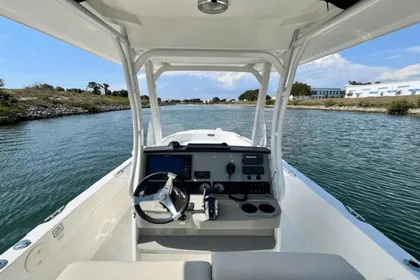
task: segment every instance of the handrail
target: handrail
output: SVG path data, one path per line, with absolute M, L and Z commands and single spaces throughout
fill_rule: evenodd
M 279 74 L 283 69 L 283 64 L 278 57 L 268 52 L 254 51 L 228 50 L 200 50 L 194 49 L 190 50 L 186 49 L 155 49 L 153 50 L 149 50 L 141 54 L 137 59 L 135 63 L 135 70 L 139 71 L 145 62 L 150 59 L 154 57 L 165 57 L 169 56 L 174 57 L 204 57 L 245 58 L 253 58 L 260 59 L 271 62 Z
M 210 71 L 233 72 L 245 72 L 253 74 L 260 84 L 262 81 L 262 75 L 256 70 L 251 66 L 221 66 L 211 65 L 173 65 L 166 63 L 157 70 L 154 75 L 155 82 L 164 72 L 175 71 Z

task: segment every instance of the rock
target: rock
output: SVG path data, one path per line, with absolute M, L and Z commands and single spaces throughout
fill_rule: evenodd
M 314 110 L 335 111 L 356 112 L 381 113 L 387 113 L 387 109 L 385 108 L 364 107 L 360 107 L 354 106 L 350 107 L 342 106 L 343 107 L 336 106 L 332 106 L 328 107 L 324 106 L 306 106 L 292 105 L 288 105 L 288 108 L 295 109 L 305 109 Z

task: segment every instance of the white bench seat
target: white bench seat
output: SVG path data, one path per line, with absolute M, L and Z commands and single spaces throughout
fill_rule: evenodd
M 306 253 L 251 252 L 219 252 L 212 254 L 212 266 L 209 262 L 201 261 L 155 261 L 121 262 L 98 261 L 73 263 L 67 267 L 57 279 L 58 280 L 141 280 L 145 279 L 150 280 L 255 280 L 362 280 L 366 279 L 342 257 L 330 254 Z
M 70 264 L 61 274 L 56 280 L 138 280 L 194 280 L 211 280 L 211 267 L 208 262 L 198 261 L 192 261 L 180 262 L 176 261 L 160 262 L 149 262 L 145 261 L 135 262 L 119 262 L 97 261 L 93 261 L 89 262 L 78 262 Z
M 266 252 L 222 252 L 212 254 L 212 280 L 254 280 L 258 279 L 271 280 L 364 280 L 365 278 L 343 258 L 337 255 L 317 253 L 300 253 Z

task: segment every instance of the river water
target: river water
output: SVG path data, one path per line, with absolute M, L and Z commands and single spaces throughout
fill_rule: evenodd
M 341 201 L 355 210 L 372 224 L 418 259 L 420 258 L 420 118 L 416 117 L 358 113 L 296 110 L 288 110 L 286 117 L 284 143 L 284 159 L 290 163 Z M 5 250 L 58 208 L 68 202 L 129 157 L 132 143 L 130 110 L 98 114 L 74 116 L 35 121 L 0 127 L 0 253 Z M 229 106 L 170 106 L 161 108 L 161 117 L 166 134 L 191 128 L 222 128 L 251 137 L 254 109 Z M 144 112 L 144 122 L 148 123 L 150 112 L 147 108 Z M 272 111 L 268 110 L 266 117 L 269 129 Z

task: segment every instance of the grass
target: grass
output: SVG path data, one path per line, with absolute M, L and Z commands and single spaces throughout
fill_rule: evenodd
M 337 102 L 332 99 L 327 99 L 324 103 L 325 106 L 327 107 L 331 107 L 338 104 L 337 103 Z
M 48 90 L 33 89 L 29 88 L 27 89 L 0 89 L 0 124 L 4 124 L 13 123 L 24 117 L 22 117 L 27 109 L 33 107 L 40 109 L 55 108 L 59 107 L 70 108 L 82 108 L 88 110 L 89 113 L 96 113 L 101 111 L 101 107 L 110 106 L 129 106 L 129 99 L 125 97 L 102 95 L 97 95 L 87 92 L 78 93 L 74 92 L 63 92 Z
M 78 93 L 74 92 L 63 92 L 46 90 L 32 89 L 18 89 L 16 90 L 9 90 L 8 93 L 12 96 L 16 98 L 24 105 L 30 105 L 44 107 L 48 108 L 60 105 L 71 107 L 78 107 L 79 104 L 94 104 L 98 106 L 103 105 L 129 105 L 129 101 L 128 98 L 116 96 L 102 95 L 95 95 L 91 93 L 87 92 Z
M 22 113 L 23 109 L 22 109 L 15 105 L 18 103 L 18 100 L 13 96 L 4 90 L 0 88 L 0 124 L 4 124 L 13 123 L 17 121 L 19 117 L 19 113 Z
M 358 98 L 330 99 L 318 99 L 298 100 L 294 100 L 289 102 L 290 105 L 311 106 L 334 106 L 347 107 L 380 108 L 387 108 L 395 101 L 401 101 L 405 100 L 410 103 L 415 104 L 417 108 L 420 108 L 420 96 L 398 96 L 396 97 L 380 97 Z M 331 105 L 333 101 L 336 104 Z
M 19 114 L 23 112 L 23 110 L 18 108 L 13 108 L 6 106 L 0 106 L 0 125 L 3 124 L 7 124 L 16 122 L 18 120 Z
M 395 100 L 389 105 L 388 110 L 388 114 L 400 115 L 404 115 L 408 114 L 408 110 L 416 107 L 414 103 L 410 102 L 407 100 Z M 418 105 L 419 101 L 417 104 Z
M 97 113 L 101 111 L 100 108 L 99 108 L 95 105 L 91 103 L 79 103 L 81 104 L 76 104 L 76 107 L 79 107 L 86 110 L 90 113 Z

